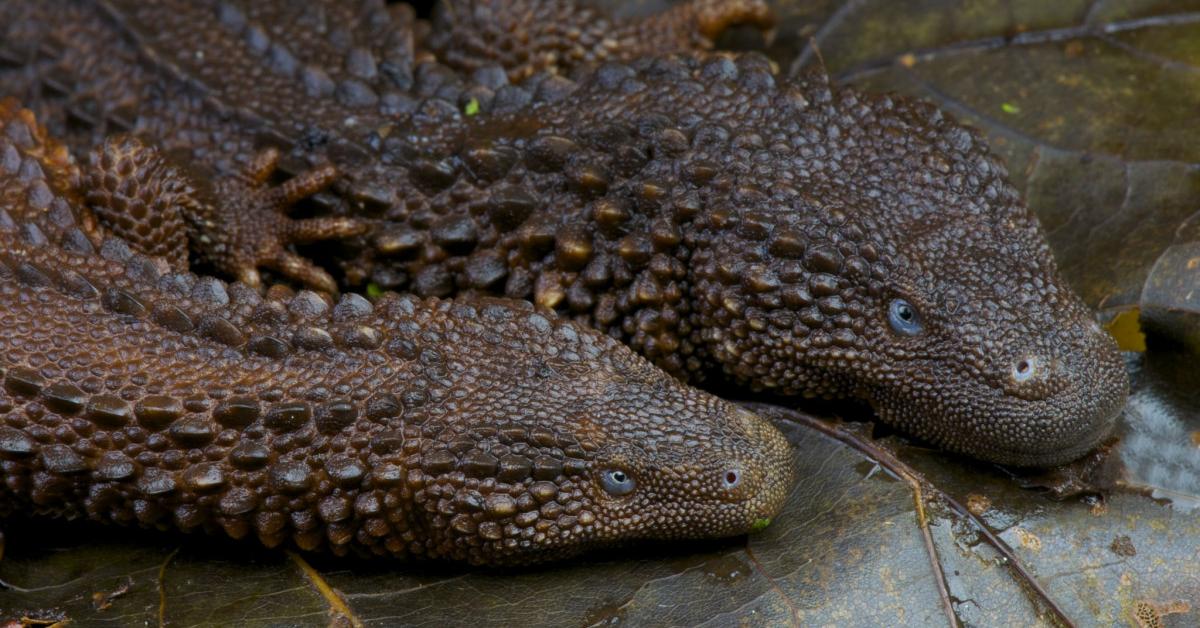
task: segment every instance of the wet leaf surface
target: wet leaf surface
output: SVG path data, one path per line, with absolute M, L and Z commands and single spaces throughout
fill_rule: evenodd
M 0 592 L 0 620 L 72 620 L 78 625 L 144 626 L 309 625 L 730 625 L 734 624 L 941 625 L 947 623 L 933 565 L 944 575 L 953 612 L 968 625 L 1051 625 L 1049 611 L 969 518 L 951 508 L 951 500 L 963 505 L 1002 540 L 1058 605 L 1079 625 L 1136 624 L 1135 616 L 1176 627 L 1200 623 L 1200 415 L 1195 408 L 1200 237 L 1200 2 L 984 0 L 950 3 L 932 0 L 783 0 L 778 6 L 782 21 L 769 51 L 785 73 L 804 71 L 820 61 L 838 81 L 926 97 L 984 130 L 1046 226 L 1065 275 L 1108 318 L 1139 307 L 1149 335 L 1146 354 L 1129 356 L 1135 386 L 1120 438 L 1103 473 L 1066 471 L 1037 480 L 890 439 L 880 442 L 924 480 L 919 484 L 937 563 L 930 561 L 911 484 L 854 448 L 781 417 L 803 471 L 785 511 L 761 534 L 721 542 L 632 548 L 538 569 L 502 572 L 298 556 L 202 537 L 23 519 L 4 522 L 8 546 L 0 567 L 0 578 L 15 588 Z M 1053 491 L 1021 488 L 1037 484 L 1054 489 L 1074 481 L 1081 494 L 1054 501 Z M 850 407 L 845 416 L 866 421 L 868 413 Z M 653 9 L 654 2 L 634 2 L 630 11 Z
M 1143 491 L 1156 498 L 1170 501 L 1178 513 L 1200 514 L 1200 463 L 1200 414 L 1197 401 L 1200 377 L 1195 368 L 1195 355 L 1191 351 L 1173 347 L 1148 353 L 1145 359 L 1133 367 L 1134 387 L 1126 411 L 1127 421 L 1120 451 L 1120 456 L 1126 471 L 1123 483 L 1129 488 Z

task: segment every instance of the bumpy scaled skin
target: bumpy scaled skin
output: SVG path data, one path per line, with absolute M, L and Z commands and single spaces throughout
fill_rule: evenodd
M 390 295 L 373 304 L 353 294 L 334 305 L 306 290 L 285 301 L 262 297 L 249 287 L 169 270 L 164 260 L 132 253 L 125 241 L 95 234 L 68 181 L 80 176 L 73 164 L 11 101 L 0 108 L 0 278 L 0 513 L 51 514 L 117 523 L 254 536 L 271 547 L 290 540 L 299 548 L 402 557 L 458 559 L 480 564 L 523 563 L 566 556 L 594 546 L 638 539 L 672 539 L 740 534 L 777 513 L 793 478 L 790 450 L 782 435 L 762 418 L 677 382 L 611 339 L 530 307 L 492 299 L 440 301 Z
M 376 262 L 411 274 L 416 292 L 431 294 L 467 289 L 531 298 L 617 336 L 670 371 L 697 381 L 716 369 L 753 389 L 813 396 L 852 396 L 867 399 L 884 420 L 950 449 L 1006 464 L 1050 464 L 1074 459 L 1107 437 L 1127 393 L 1127 378 L 1113 342 L 1059 275 L 1043 232 L 979 137 L 926 104 L 832 89 L 820 78 L 780 86 L 766 61 L 752 57 L 659 59 L 628 66 L 610 65 L 516 112 L 499 111 L 464 122 L 461 139 L 425 153 L 439 171 L 456 172 L 456 178 L 408 195 L 395 226 L 376 239 L 393 258 Z M 388 250 L 388 243 L 411 241 L 418 234 L 416 251 Z M 890 320 L 896 306 L 903 305 L 911 321 Z
M 742 23 L 769 26 L 772 17 L 761 0 L 694 0 L 646 19 L 608 21 L 565 0 L 492 0 L 478 4 L 479 14 L 458 0 L 446 4 L 442 15 L 461 13 L 462 21 L 441 20 L 442 30 L 425 42 L 428 24 L 416 24 L 409 6 L 381 2 L 185 2 L 117 0 L 93 2 L 4 0 L 0 2 L 0 96 L 17 96 L 79 155 L 127 130 L 150 138 L 174 163 L 202 175 L 236 182 L 183 207 L 187 222 L 219 224 L 220 229 L 194 230 L 188 234 L 200 258 L 229 275 L 257 284 L 260 265 L 318 289 L 331 291 L 332 277 L 286 253 L 289 244 L 359 235 L 366 225 L 344 217 L 328 220 L 318 232 L 277 217 L 282 211 L 236 189 L 240 173 L 265 147 L 290 149 L 283 170 L 297 173 L 326 167 L 332 158 L 353 184 L 349 212 L 386 204 L 393 193 L 395 171 L 378 161 L 377 149 L 397 128 L 397 116 L 411 113 L 436 117 L 446 113 L 439 105 L 421 114 L 418 100 L 431 95 L 490 104 L 499 89 L 503 98 L 524 98 L 522 90 L 501 90 L 508 73 L 524 78 L 534 71 L 563 72 L 577 64 L 708 46 L 726 26 Z M 427 46 L 452 46 L 455 68 L 476 71 L 482 83 L 465 93 L 448 67 L 432 62 Z M 489 62 L 487 46 L 503 49 L 507 70 Z M 486 15 L 504 16 L 501 30 Z M 205 246 L 204 239 L 220 241 L 220 247 Z
M 1125 396 L 1128 381 L 1113 344 L 1059 275 L 1039 227 L 980 138 L 928 105 L 830 88 L 824 80 L 781 81 L 762 57 L 689 55 L 615 63 L 568 78 L 545 71 L 513 86 L 504 67 L 483 67 L 465 76 L 428 60 L 412 43 L 403 11 L 348 15 L 282 3 L 152 3 L 111 1 L 56 11 L 10 7 L 1 84 L 37 102 L 76 145 L 91 146 L 117 120 L 171 149 L 187 148 L 195 161 L 216 163 L 276 143 L 296 162 L 334 162 L 345 174 L 325 203 L 334 214 L 380 219 L 360 257 L 342 262 L 345 284 L 373 283 L 429 296 L 489 292 L 530 299 L 615 335 L 672 373 L 694 382 L 725 376 L 758 391 L 867 399 L 885 420 L 947 448 L 989 460 L 1017 464 L 1051 464 L 1075 458 L 1107 435 Z M 318 15 L 343 29 L 308 29 Z

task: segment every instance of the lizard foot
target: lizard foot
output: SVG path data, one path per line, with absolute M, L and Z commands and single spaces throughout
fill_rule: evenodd
M 186 269 L 189 249 L 198 260 L 255 288 L 263 285 L 259 269 L 264 267 L 312 288 L 333 294 L 338 286 L 329 273 L 293 251 L 291 245 L 362 235 L 368 228 L 366 222 L 340 217 L 293 219 L 286 215 L 295 203 L 330 186 L 339 176 L 337 168 L 328 165 L 312 169 L 275 186 L 268 184 L 277 167 L 280 152 L 270 148 L 259 153 L 239 172 L 212 180 L 187 173 L 156 149 L 131 136 L 113 137 L 92 154 L 91 167 L 84 180 L 88 203 L 106 227 L 144 253 L 164 257 L 173 265 Z
M 195 245 L 210 262 L 249 285 L 259 287 L 262 282 L 257 268 L 265 267 L 313 288 L 330 293 L 337 293 L 337 284 L 328 273 L 290 249 L 289 245 L 352 237 L 365 233 L 369 226 L 363 221 L 342 217 L 327 217 L 295 220 L 286 215 L 296 202 L 324 190 L 340 176 L 336 166 L 326 165 L 304 172 L 277 186 L 268 185 L 268 179 L 275 173 L 280 155 L 276 149 L 266 149 L 255 156 L 240 174 L 218 180 L 214 186 L 219 204 L 214 206 L 214 211 L 198 225 L 202 241 Z
M 701 48 L 711 47 L 713 43 L 727 29 L 741 25 L 752 26 L 770 35 L 774 30 L 776 18 L 766 3 L 759 0 L 690 0 L 674 6 L 663 13 L 645 18 L 644 23 L 648 34 L 665 27 L 672 28 L 680 33 L 690 31 L 700 38 L 694 45 Z

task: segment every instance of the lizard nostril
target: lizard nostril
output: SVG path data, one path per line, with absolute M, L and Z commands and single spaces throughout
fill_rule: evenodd
M 723 479 L 723 486 L 727 489 L 732 489 L 737 487 L 741 481 L 741 474 L 739 470 L 735 469 L 731 469 L 725 472 Z
M 1035 373 L 1037 369 L 1036 359 L 1032 358 L 1024 358 L 1017 361 L 1013 367 L 1012 374 L 1015 381 L 1022 382 L 1029 380 Z

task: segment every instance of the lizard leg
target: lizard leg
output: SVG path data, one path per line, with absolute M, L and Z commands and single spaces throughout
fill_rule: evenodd
M 642 56 L 712 49 L 714 39 L 729 27 L 745 24 L 768 30 L 774 26 L 774 16 L 763 0 L 688 0 L 659 13 L 639 18 L 616 19 L 571 0 L 442 0 L 434 17 L 434 26 L 426 45 L 446 65 L 468 71 L 491 65 L 503 66 L 510 80 L 520 81 L 539 71 L 565 73 L 575 66 L 599 64 L 608 61 L 626 61 Z
M 188 235 L 184 212 L 195 211 L 200 193 L 192 179 L 183 175 L 158 152 L 131 136 L 113 136 L 91 154 L 83 181 L 85 199 L 105 228 L 145 254 L 164 258 L 175 268 L 186 269 L 188 262 Z
M 147 254 L 163 256 L 176 267 L 186 268 L 189 250 L 203 262 L 256 288 L 262 284 L 259 268 L 268 268 L 307 286 L 327 292 L 337 292 L 337 284 L 327 272 L 290 250 L 291 245 L 360 235 L 368 229 L 366 223 L 350 218 L 289 219 L 287 212 L 297 202 L 328 187 L 340 176 L 336 168 L 326 165 L 297 175 L 277 186 L 269 185 L 279 159 L 278 151 L 270 148 L 254 156 L 241 172 L 212 179 L 187 174 L 156 149 L 129 135 L 111 139 L 94 152 L 84 181 L 88 203 L 108 229 Z

